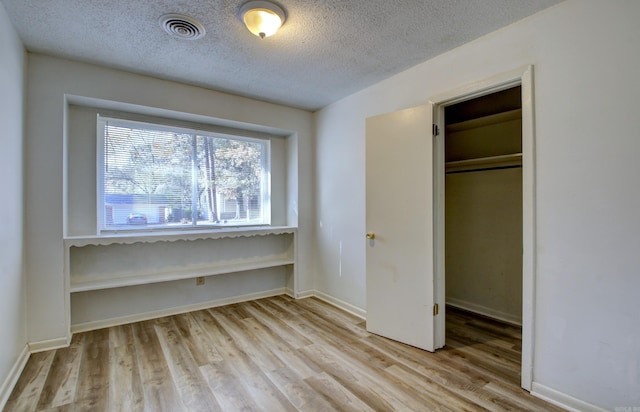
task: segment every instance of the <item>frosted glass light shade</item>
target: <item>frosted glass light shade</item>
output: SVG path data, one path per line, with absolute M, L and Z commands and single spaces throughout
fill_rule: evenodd
M 243 6 L 240 11 L 240 17 L 250 32 L 262 38 L 273 35 L 282 25 L 285 19 L 284 11 L 278 6 L 267 1 L 250 1 Z

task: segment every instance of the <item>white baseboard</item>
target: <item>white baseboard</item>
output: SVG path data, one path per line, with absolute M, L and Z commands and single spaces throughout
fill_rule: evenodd
M 284 293 L 288 296 L 292 298 L 295 298 L 295 293 L 293 289 L 287 287 L 286 289 L 285 287 L 285 291 Z
M 314 296 L 316 296 L 316 291 L 314 290 L 309 290 L 302 292 L 298 292 L 297 297 L 297 299 L 302 299 Z
M 480 314 L 488 317 L 519 326 L 522 326 L 522 319 L 518 316 L 473 303 L 459 299 L 450 297 L 446 297 L 445 300 L 447 305 Z
M 326 302 L 347 312 L 364 320 L 366 320 L 366 310 L 338 299 L 323 292 L 313 289 L 297 293 L 297 297 L 293 289 L 287 288 L 285 290 L 285 294 L 294 299 L 302 299 L 310 297 L 315 297 Z
M 343 301 L 325 293 L 317 290 L 312 290 L 310 296 L 315 296 L 315 297 L 354 315 L 366 321 L 366 310 L 363 309 L 349 303 Z
M 29 342 L 28 345 L 30 353 L 34 353 L 63 348 L 68 347 L 70 343 L 70 336 L 68 337 L 64 337 L 46 340 L 33 342 Z
M 3 410 L 9 397 L 19 378 L 30 356 L 29 345 L 25 345 L 25 346 L 19 355 L 11 369 L 8 375 L 0 387 L 0 410 Z
M 194 311 L 264 298 L 285 294 L 293 298 L 295 295 L 293 290 L 289 288 L 278 288 L 272 290 L 250 294 L 243 295 L 211 301 L 190 305 L 171 308 L 108 319 L 75 324 L 71 326 L 71 333 L 78 333 L 131 323 L 142 321 Z M 366 319 L 366 311 L 358 307 L 331 296 L 315 289 L 297 293 L 297 299 L 301 299 L 313 296 L 354 315 L 362 319 Z M 32 352 L 53 349 L 68 346 L 66 339 L 64 342 L 56 342 L 57 346 L 52 345 L 50 340 L 44 343 L 35 350 L 33 343 L 30 347 Z
M 594 405 L 548 387 L 533 381 L 531 393 L 532 395 L 544 400 L 557 406 L 573 412 L 605 412 L 608 410 L 595 405 Z
M 100 329 L 115 326 L 169 316 L 205 309 L 237 303 L 285 294 L 288 291 L 284 288 L 277 288 L 277 289 L 231 297 L 189 305 L 142 313 L 120 317 L 75 324 L 71 326 L 71 332 L 76 333 Z

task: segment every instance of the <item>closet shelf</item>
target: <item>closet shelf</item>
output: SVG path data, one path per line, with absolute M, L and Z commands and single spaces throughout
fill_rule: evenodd
M 446 172 L 454 172 L 495 168 L 517 166 L 522 166 L 522 153 L 517 153 L 513 154 L 470 159 L 457 161 L 451 161 L 445 163 Z
M 507 122 L 521 119 L 522 115 L 522 110 L 520 109 L 513 110 L 477 118 L 456 123 L 448 124 L 446 127 L 446 133 L 458 132 L 470 129 L 487 126 L 499 123 Z

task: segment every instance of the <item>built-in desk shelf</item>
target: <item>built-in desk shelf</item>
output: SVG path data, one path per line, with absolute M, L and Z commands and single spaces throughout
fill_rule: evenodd
M 295 274 L 297 229 L 293 227 L 263 227 L 257 228 L 227 228 L 215 230 L 168 232 L 128 233 L 110 234 L 102 236 L 78 236 L 65 238 L 66 261 L 69 278 L 69 291 L 73 293 L 187 279 L 275 267 L 291 267 L 290 273 Z

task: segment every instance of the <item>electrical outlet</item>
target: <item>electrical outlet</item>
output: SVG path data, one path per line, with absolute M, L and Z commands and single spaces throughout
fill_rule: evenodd
M 196 284 L 197 286 L 204 285 L 205 283 L 205 277 L 197 277 L 196 280 Z

